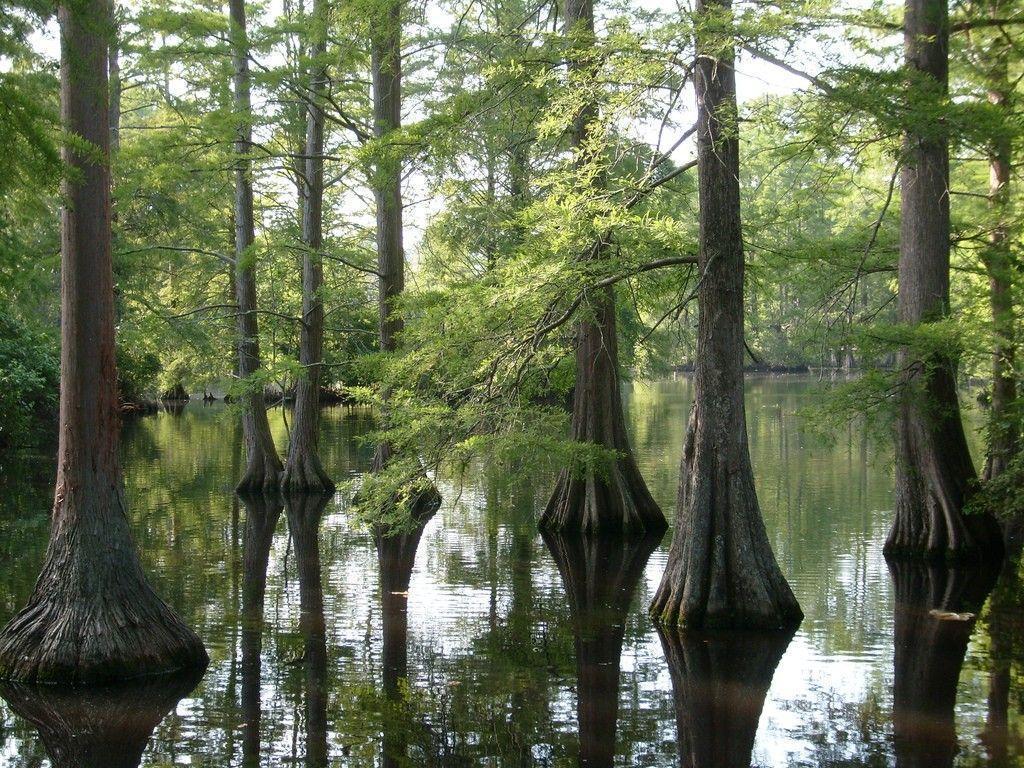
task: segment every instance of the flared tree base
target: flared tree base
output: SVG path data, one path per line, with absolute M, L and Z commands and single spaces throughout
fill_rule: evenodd
M 290 457 L 280 478 L 280 487 L 283 492 L 304 492 L 314 494 L 330 494 L 337 488 L 334 483 L 323 468 L 318 456 L 311 452 L 302 452 Z
M 676 527 L 666 569 L 649 612 L 657 624 L 695 629 L 750 630 L 783 630 L 797 627 L 804 615 L 774 556 L 760 512 L 745 442 L 737 433 L 728 433 L 710 424 L 699 424 L 698 409 L 693 410 L 684 446 Z
M 998 522 L 988 514 L 962 514 L 952 498 L 939 498 L 939 494 L 932 494 L 922 491 L 923 495 L 910 501 L 897 500 L 895 518 L 884 547 L 885 557 L 895 559 L 917 559 L 932 562 L 946 562 L 968 564 L 1000 559 L 1004 551 L 1003 533 Z
M 34 595 L 29 604 L 10 621 L 0 634 L 0 679 L 31 683 L 98 684 L 206 667 L 209 659 L 202 642 L 152 590 L 145 580 L 129 579 L 98 594 L 84 595 L 71 585 L 55 594 L 49 590 Z
M 581 475 L 567 469 L 560 473 L 555 489 L 542 515 L 539 526 L 542 530 L 557 533 L 619 534 L 635 536 L 649 534 L 654 535 L 663 534 L 669 525 L 631 459 L 615 461 L 606 477 L 590 470 Z
M 271 493 L 279 491 L 283 469 L 282 465 L 277 455 L 262 451 L 258 451 L 248 462 L 245 473 L 235 488 L 236 492 L 240 494 Z

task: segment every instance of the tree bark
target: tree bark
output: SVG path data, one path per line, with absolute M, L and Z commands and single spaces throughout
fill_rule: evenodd
M 578 686 L 579 764 L 591 768 L 609 767 L 614 765 L 622 646 L 626 619 L 634 593 L 648 559 L 660 541 L 661 533 L 636 537 L 584 536 L 545 532 L 544 539 L 558 567 L 572 614 Z
M 286 512 L 297 564 L 300 596 L 300 630 L 304 645 L 306 724 L 305 765 L 309 768 L 326 768 L 329 764 L 327 734 L 328 714 L 327 646 L 319 544 L 319 526 L 331 494 L 302 494 L 286 497 Z
M 35 726 L 53 768 L 82 768 L 96 766 L 107 768 L 138 768 L 155 728 L 180 700 L 194 689 L 202 675 L 202 670 L 194 669 L 171 675 L 89 689 L 60 686 L 33 686 L 16 683 L 0 683 L 0 693 L 15 713 Z
M 262 657 L 262 637 L 264 628 L 265 598 L 267 571 L 274 533 L 282 510 L 282 502 L 276 494 L 239 494 L 246 511 L 243 546 L 243 574 L 241 616 L 242 622 L 241 645 L 241 708 L 246 725 L 242 746 L 242 765 L 246 768 L 257 768 L 263 764 L 261 753 L 261 728 L 262 712 L 261 689 Z
M 85 0 L 61 5 L 58 12 L 61 30 L 61 112 L 65 131 L 91 144 L 93 152 L 81 152 L 69 145 L 63 146 L 63 164 L 73 171 L 65 180 L 61 230 L 61 377 L 58 469 L 49 543 L 42 569 L 28 603 L 0 633 L 0 678 L 31 682 L 92 683 L 204 666 L 209 660 L 200 640 L 154 592 L 141 567 L 128 522 L 118 450 L 120 422 L 115 359 L 111 242 L 107 56 L 107 38 L 97 20 L 110 18 L 106 0 Z
M 659 628 L 659 634 L 671 677 L 677 727 L 677 746 L 681 766 L 688 768 L 749 768 L 757 730 L 765 699 L 777 667 L 792 638 L 792 632 L 746 633 L 730 633 L 726 635 L 708 635 L 701 633 L 681 633 L 673 628 Z
M 376 207 L 376 240 L 378 259 L 379 343 L 381 351 L 390 353 L 397 350 L 404 322 L 397 306 L 405 286 L 405 258 L 403 242 L 403 203 L 401 187 L 402 162 L 397 149 L 388 139 L 401 128 L 402 93 L 401 26 L 402 0 L 386 0 L 371 32 L 371 62 L 373 94 L 374 135 L 379 143 L 373 183 Z M 440 496 L 432 483 L 422 477 L 412 482 L 421 489 L 412 505 L 415 514 L 433 514 L 440 502 Z M 394 449 L 387 441 L 376 444 L 371 464 L 371 472 L 380 472 L 390 463 Z M 386 422 L 388 417 L 386 406 L 380 418 Z
M 238 491 L 272 491 L 278 487 L 282 466 L 275 447 L 267 416 L 262 383 L 255 375 L 261 366 L 257 312 L 257 302 L 253 247 L 255 235 L 251 150 L 252 138 L 252 118 L 249 65 L 249 48 L 246 24 L 245 0 L 229 0 L 230 29 L 234 69 L 234 106 L 238 123 L 234 148 L 236 157 L 234 172 L 235 189 L 234 198 L 237 322 L 239 375 L 244 387 L 243 402 L 243 423 L 247 453 L 247 467 L 237 486 Z
M 695 76 L 698 116 L 699 253 L 698 330 L 694 385 L 695 393 L 683 448 L 674 535 L 666 569 L 650 611 L 656 622 L 693 628 L 768 629 L 796 626 L 803 617 L 799 606 L 778 565 L 766 533 L 755 490 L 745 422 L 743 361 L 744 347 L 744 261 L 740 211 L 739 150 L 732 32 L 721 25 L 731 8 L 730 0 L 705 0 L 698 4 L 699 23 L 708 30 L 698 37 Z
M 925 356 L 903 347 L 899 357 L 905 383 L 897 429 L 896 452 L 895 518 L 885 546 L 886 554 L 960 559 L 999 558 L 1002 546 L 998 524 L 988 515 L 963 516 L 964 503 L 978 481 L 961 422 L 956 385 L 957 360 L 941 350 Z M 949 316 L 950 219 L 948 138 L 940 120 L 926 126 L 916 127 L 905 132 L 901 176 L 901 233 L 898 272 L 898 309 L 900 322 L 910 325 L 929 324 Z M 907 70 L 915 77 L 910 87 L 930 88 L 937 98 L 948 90 L 948 58 L 949 26 L 946 0 L 905 0 L 905 50 Z
M 572 438 L 575 442 L 595 445 L 615 453 L 607 465 L 595 466 L 589 460 L 583 468 L 571 467 L 563 470 L 540 521 L 541 529 L 557 531 L 640 533 L 644 532 L 659 533 L 667 529 L 667 521 L 650 493 L 636 463 L 627 435 L 620 391 L 614 287 L 607 286 L 594 290 L 588 303 L 589 314 L 577 324 L 576 353 L 576 373 L 571 423 Z M 568 0 L 566 7 L 565 34 L 573 39 L 574 50 L 570 55 L 570 68 L 577 70 L 593 66 L 586 60 L 594 41 L 594 0 Z M 583 168 L 596 158 L 590 156 L 598 117 L 596 104 L 588 103 L 575 115 L 570 142 Z M 603 258 L 605 243 L 588 258 Z M 603 174 L 599 174 L 596 186 L 604 186 Z
M 323 283 L 322 241 L 323 237 L 324 161 L 324 101 L 327 89 L 326 38 L 328 21 L 326 0 L 314 0 L 312 25 L 313 39 L 310 49 L 313 64 L 310 76 L 310 90 L 307 111 L 307 128 L 302 203 L 302 238 L 304 248 L 302 282 L 302 322 L 300 330 L 300 363 L 303 371 L 296 385 L 296 406 L 288 457 L 281 485 L 286 488 L 319 492 L 334 490 L 334 484 L 323 468 L 318 453 L 319 425 L 319 402 L 322 374 L 322 354 L 324 327 L 324 312 L 321 292 Z
M 991 589 L 997 572 L 990 568 L 950 569 L 940 564 L 929 565 L 903 561 L 890 561 L 889 566 L 895 587 L 894 660 L 894 736 L 897 768 L 935 768 L 952 765 L 958 749 L 955 728 L 955 706 L 958 681 L 977 612 Z

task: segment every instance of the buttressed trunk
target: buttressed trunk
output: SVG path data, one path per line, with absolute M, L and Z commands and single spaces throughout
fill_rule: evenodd
M 319 423 L 319 403 L 322 374 L 322 353 L 324 326 L 324 311 L 321 293 L 323 281 L 322 247 L 323 233 L 324 165 L 324 101 L 327 85 L 326 51 L 327 13 L 326 0 L 315 0 L 312 27 L 314 38 L 311 53 L 313 60 L 307 117 L 304 177 L 305 192 L 302 203 L 302 237 L 304 249 L 302 283 L 303 308 L 300 332 L 300 361 L 303 371 L 297 383 L 295 416 L 287 462 L 282 480 L 283 488 L 321 492 L 334 489 L 334 484 L 323 468 L 318 453 Z
M 757 501 L 747 439 L 742 361 L 744 352 L 744 260 L 740 212 L 739 163 L 733 42 L 728 33 L 708 31 L 698 37 L 695 82 L 698 110 L 699 253 L 698 330 L 694 385 L 695 395 L 683 447 L 674 536 L 666 569 L 650 611 L 655 621 L 669 625 L 740 629 L 789 627 L 800 622 L 802 612 L 774 557 Z M 730 0 L 707 0 L 698 4 L 698 13 L 709 26 L 729 12 Z
M 1000 557 L 1002 542 L 997 523 L 988 515 L 963 516 L 963 507 L 977 480 L 961 421 L 956 385 L 956 359 L 942 350 L 924 356 L 906 347 L 898 355 L 905 385 L 899 414 L 896 445 L 895 519 L 885 546 L 886 554 L 958 559 Z M 901 233 L 898 272 L 898 307 L 900 322 L 912 325 L 941 321 L 949 315 L 950 218 L 948 140 L 941 120 L 905 133 L 901 174 Z M 905 0 L 905 38 L 906 66 L 939 95 L 947 90 L 949 25 L 946 0 Z
M 231 38 L 234 63 L 234 105 L 238 124 L 235 143 L 235 283 L 238 312 L 237 316 L 238 372 L 245 388 L 243 403 L 243 423 L 247 453 L 247 468 L 237 487 L 239 491 L 269 491 L 277 488 L 282 469 L 268 421 L 262 383 L 253 379 L 261 365 L 260 356 L 255 272 L 252 249 L 255 238 L 251 156 L 252 132 L 252 116 L 250 92 L 249 49 L 246 26 L 245 0 L 229 0 Z
M 629 441 L 624 419 L 619 380 L 615 299 L 613 288 L 609 286 L 592 291 L 584 319 L 576 327 L 576 373 L 571 424 L 572 439 L 576 442 L 596 445 L 614 453 L 607 465 L 567 468 L 562 471 L 540 522 L 541 528 L 554 531 L 653 533 L 662 532 L 668 527 L 664 516 L 651 495 L 636 463 Z M 575 71 L 592 66 L 585 60 L 594 40 L 594 17 L 593 0 L 568 0 L 566 7 L 566 34 L 572 37 L 575 53 L 570 54 L 571 66 Z M 590 139 L 599 124 L 596 104 L 586 104 L 575 118 L 572 133 L 572 144 L 582 167 L 596 158 L 587 157 Z M 586 258 L 602 258 L 606 244 L 600 243 Z
M 200 640 L 154 592 L 141 568 L 128 522 L 118 450 L 120 424 L 115 359 L 111 242 L 107 56 L 107 40 L 103 20 L 109 18 L 106 0 L 84 0 L 59 6 L 61 32 L 61 112 L 65 131 L 91 144 L 94 151 L 82 153 L 65 144 L 62 161 L 75 172 L 66 176 L 61 226 L 61 376 L 58 469 L 49 543 L 41 572 L 28 603 L 0 633 L 0 678 L 31 682 L 88 683 L 122 679 L 206 665 L 208 658 Z

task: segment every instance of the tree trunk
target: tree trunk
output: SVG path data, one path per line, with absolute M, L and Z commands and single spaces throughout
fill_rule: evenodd
M 803 614 L 772 552 L 758 504 L 748 446 L 744 407 L 743 355 L 744 351 L 744 260 L 740 212 L 739 157 L 733 42 L 723 33 L 698 36 L 695 81 L 698 111 L 699 252 L 698 329 L 693 402 L 683 448 L 674 535 L 666 569 L 650 612 L 657 623 L 701 628 L 769 629 L 796 626 Z M 730 0 L 707 0 L 698 4 L 698 16 L 716 19 L 730 10 Z
M 317 491 L 333 490 L 334 484 L 322 467 L 318 452 L 319 426 L 319 399 L 321 386 L 324 313 L 322 297 L 323 271 L 322 255 L 324 178 L 324 100 L 327 88 L 326 39 L 328 21 L 326 0 L 316 0 L 313 10 L 311 55 L 313 59 L 308 107 L 302 204 L 302 237 L 304 249 L 302 282 L 303 308 L 300 336 L 300 362 L 303 370 L 296 386 L 296 406 L 288 457 L 281 485 L 290 489 Z
M 622 646 L 627 616 L 634 592 L 648 559 L 660 540 L 661 533 L 630 538 L 602 536 L 586 536 L 545 533 L 544 539 L 559 569 L 572 614 L 576 656 L 580 752 L 579 765 L 592 768 L 614 765 Z
M 246 510 L 243 550 L 241 661 L 242 679 L 241 708 L 246 726 L 243 737 L 242 752 L 242 765 L 246 768 L 257 768 L 263 764 L 261 753 L 261 726 L 262 712 L 261 689 L 262 657 L 262 637 L 264 628 L 265 598 L 267 571 L 275 529 L 282 510 L 280 498 L 273 494 L 239 495 Z
M 938 350 L 925 358 L 906 347 L 899 354 L 905 383 L 898 424 L 896 446 L 895 519 L 885 546 L 887 555 L 913 555 L 934 558 L 999 558 L 1002 539 L 997 525 L 989 515 L 962 515 L 963 506 L 977 479 L 961 421 L 956 385 L 956 359 Z M 950 209 L 948 140 L 941 121 L 933 121 L 928 129 L 908 130 L 904 137 L 901 177 L 901 232 L 898 271 L 898 310 L 901 323 L 916 325 L 937 322 L 949 316 Z M 946 92 L 948 84 L 948 52 L 949 30 L 947 0 L 905 0 L 905 48 L 907 69 L 933 88 L 935 97 Z
M 300 598 L 300 630 L 304 644 L 306 723 L 305 765 L 309 768 L 326 768 L 329 764 L 327 734 L 328 717 L 327 712 L 328 698 L 327 647 L 319 545 L 319 525 L 331 495 L 302 494 L 286 497 L 287 518 L 297 563 Z
M 379 345 L 382 352 L 396 352 L 404 323 L 397 306 L 405 287 L 405 257 L 403 243 L 403 204 L 401 186 L 402 163 L 396 147 L 380 142 L 373 183 L 376 206 L 376 241 L 378 257 Z M 400 129 L 402 101 L 401 88 L 401 20 L 402 0 L 385 0 L 371 36 L 371 60 L 373 95 L 374 135 L 378 141 L 385 140 Z M 411 482 L 421 488 L 411 507 L 423 514 L 433 514 L 441 498 L 432 483 L 422 477 Z M 385 441 L 377 444 L 371 464 L 371 472 L 380 472 L 390 463 L 394 448 Z M 388 417 L 386 407 L 380 418 L 386 422 Z
M 111 28 L 108 53 L 109 101 L 108 116 L 110 136 L 110 150 L 111 154 L 118 152 L 120 141 L 120 129 L 122 88 L 120 64 L 120 39 L 116 0 L 111 0 L 110 7 Z
M 936 768 L 952 765 L 958 749 L 955 728 L 955 701 L 960 673 L 974 623 L 974 612 L 979 611 L 993 583 L 996 572 L 992 569 L 953 570 L 941 565 L 889 561 L 890 573 L 895 586 L 894 659 L 894 738 L 898 768 Z
M 991 44 L 991 63 L 987 74 L 989 102 L 996 107 L 1003 118 L 989 147 L 990 186 L 989 191 L 990 206 L 993 210 L 994 222 L 983 261 L 989 278 L 991 311 L 995 343 L 992 362 L 993 383 L 989 429 L 988 450 L 984 477 L 987 481 L 1001 474 L 1020 449 L 1019 414 L 1015 413 L 1016 391 L 1015 364 L 1015 310 L 1013 296 L 1013 261 L 1011 251 L 1010 171 L 1012 160 L 1012 145 L 1006 126 L 1012 118 L 1009 97 L 1012 87 L 1009 80 L 1009 51 L 1004 41 L 1000 39 Z M 990 12 L 997 17 L 1004 3 L 995 2 Z
M 681 766 L 689 768 L 749 768 L 757 730 L 765 699 L 777 667 L 792 638 L 791 632 L 771 632 L 764 634 L 736 633 L 720 636 L 679 632 L 673 628 L 659 628 L 659 634 L 671 677 L 677 727 L 677 747 Z
M 626 430 L 620 391 L 614 289 L 609 286 L 593 291 L 587 309 L 591 313 L 578 323 L 576 345 L 576 372 L 571 425 L 572 438 L 575 442 L 595 445 L 615 453 L 607 465 L 596 466 L 589 460 L 584 467 L 571 467 L 563 470 L 540 521 L 541 529 L 556 531 L 643 533 L 659 533 L 668 528 L 664 516 L 651 495 L 635 461 Z M 576 51 L 570 54 L 570 66 L 574 69 L 590 67 L 585 57 L 594 44 L 594 12 L 592 0 L 568 0 L 566 7 L 566 34 L 571 37 Z M 597 105 L 587 102 L 575 117 L 570 141 L 582 168 L 596 159 L 592 155 L 593 134 L 597 127 Z M 590 258 L 603 258 L 604 244 L 600 245 Z M 596 186 L 604 186 L 603 174 L 599 174 Z
M 0 633 L 0 678 L 32 682 L 91 683 L 204 666 L 209 660 L 200 640 L 154 592 L 143 572 L 130 531 L 118 453 L 120 423 L 115 360 L 111 243 L 107 55 L 107 40 L 96 20 L 109 18 L 106 0 L 86 0 L 59 6 L 62 48 L 61 109 L 65 131 L 90 143 L 96 152 L 80 152 L 65 144 L 62 161 L 72 171 L 65 180 L 62 225 L 60 425 L 57 480 L 49 543 L 41 572 L 28 603 Z
M 374 532 L 375 542 L 378 555 L 382 610 L 382 655 L 384 695 L 390 707 L 402 707 L 401 684 L 408 678 L 408 593 L 417 550 L 427 519 L 421 519 L 412 530 L 402 533 L 392 533 L 379 526 Z M 408 741 L 404 716 L 394 715 L 384 721 L 392 725 L 385 728 L 382 751 L 383 765 L 387 768 L 407 765 Z
M 202 675 L 201 670 L 190 670 L 178 674 L 89 689 L 60 686 L 33 686 L 16 683 L 0 684 L 0 692 L 15 713 L 35 726 L 53 768 L 82 768 L 96 766 L 107 768 L 138 768 L 155 728 L 180 700 L 192 691 Z
M 249 49 L 246 25 L 245 0 L 229 0 L 231 41 L 234 64 L 234 105 L 238 124 L 235 143 L 235 193 L 234 197 L 237 322 L 239 373 L 244 388 L 243 403 L 243 422 L 247 454 L 247 468 L 237 486 L 238 491 L 271 491 L 278 487 L 282 466 L 275 447 L 267 416 L 262 381 L 255 376 L 261 365 L 260 359 L 256 288 L 253 247 L 255 236 L 251 159 L 252 129 L 249 64 Z

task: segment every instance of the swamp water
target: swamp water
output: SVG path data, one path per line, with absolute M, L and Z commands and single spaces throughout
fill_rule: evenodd
M 769 538 L 807 617 L 794 636 L 661 636 L 645 615 L 664 566 L 669 539 L 620 545 L 539 536 L 535 525 L 553 481 L 484 469 L 456 486 L 440 477 L 444 506 L 423 528 L 386 539 L 350 521 L 346 494 L 300 504 L 240 503 L 231 488 L 240 471 L 239 428 L 222 406 L 188 405 L 181 414 L 161 413 L 125 425 L 124 468 L 134 529 L 156 589 L 200 633 L 212 660 L 202 680 L 152 681 L 122 689 L 67 693 L 0 686 L 0 766 L 317 766 L 671 766 L 1024 766 L 1024 589 L 1020 575 L 1005 568 L 993 590 L 990 574 L 906 565 L 890 570 L 880 552 L 891 516 L 892 455 L 850 427 L 826 447 L 802 435 L 796 410 L 809 403 L 814 382 L 797 377 L 752 378 L 746 387 L 751 451 Z M 52 460 L 9 464 L 0 471 L 0 621 L 5 621 L 28 598 L 45 549 L 52 490 Z M 691 383 L 681 379 L 628 387 L 627 418 L 642 470 L 670 520 Z M 337 407 L 323 412 L 323 463 L 338 481 L 368 469 L 372 449 L 359 439 L 371 426 L 367 412 Z M 272 416 L 280 449 L 285 428 L 279 409 Z

